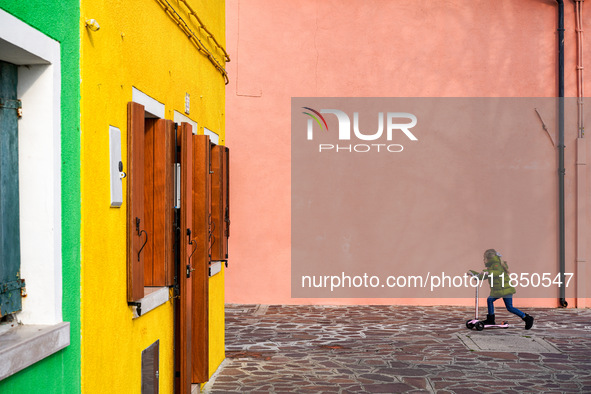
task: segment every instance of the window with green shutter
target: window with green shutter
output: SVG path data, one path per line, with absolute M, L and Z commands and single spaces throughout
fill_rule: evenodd
M 24 286 L 24 281 L 20 276 L 20 241 L 19 196 L 18 139 L 18 112 L 21 104 L 17 99 L 17 65 L 0 61 L 0 317 L 21 310 L 21 290 Z

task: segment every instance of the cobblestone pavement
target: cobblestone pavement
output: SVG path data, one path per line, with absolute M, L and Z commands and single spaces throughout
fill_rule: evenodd
M 409 392 L 466 393 L 489 392 L 574 392 L 591 393 L 591 310 L 561 309 L 523 309 L 536 318 L 534 327 L 528 331 L 523 329 L 524 322 L 502 309 L 497 307 L 497 320 L 507 320 L 511 326 L 506 329 L 467 330 L 464 322 L 473 316 L 473 308 L 461 307 L 363 306 L 290 306 L 226 305 L 226 361 L 202 391 L 210 393 L 240 392 L 245 393 L 288 393 L 390 393 Z M 501 351 L 489 350 L 470 350 L 466 341 L 483 344 L 497 343 L 513 344 Z

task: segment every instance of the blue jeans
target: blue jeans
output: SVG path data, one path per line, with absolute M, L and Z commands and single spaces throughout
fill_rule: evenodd
M 512 295 L 507 295 L 509 296 L 504 296 L 503 299 L 506 309 L 510 312 L 522 318 L 525 316 L 525 313 L 514 307 L 513 308 L 512 299 Z M 493 302 L 500 298 L 497 298 L 489 296 L 487 299 L 488 313 L 489 314 L 494 315 L 494 306 Z

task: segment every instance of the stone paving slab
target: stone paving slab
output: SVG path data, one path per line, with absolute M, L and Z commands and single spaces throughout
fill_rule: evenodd
M 527 309 L 536 319 L 533 329 L 525 332 L 521 319 L 502 311 L 497 314 L 499 320 L 508 320 L 512 327 L 501 330 L 470 331 L 465 326 L 465 321 L 473 316 L 473 309 L 465 307 L 359 306 L 294 306 L 226 305 L 226 361 L 202 391 L 209 393 L 385 393 L 414 392 L 459 393 L 493 392 L 498 393 L 532 392 L 579 393 L 591 392 L 591 310 L 561 309 Z M 467 335 L 479 346 L 478 350 L 465 346 Z
M 550 343 L 542 338 L 532 335 L 525 334 L 509 334 L 493 335 L 487 332 L 478 332 L 458 333 L 457 336 L 464 344 L 468 349 L 476 351 L 510 352 L 545 353 L 560 353 L 560 351 Z

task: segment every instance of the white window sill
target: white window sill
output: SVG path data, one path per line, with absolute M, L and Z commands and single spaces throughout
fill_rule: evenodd
M 0 369 L 0 380 L 12 375 L 45 358 L 70 345 L 70 322 L 63 322 L 55 325 L 21 325 L 11 329 L 0 336 Z
M 145 314 L 161 305 L 165 304 L 169 299 L 169 287 L 145 287 L 144 290 L 145 296 L 141 299 L 136 302 L 140 305 L 140 313 L 138 313 L 138 306 L 131 306 L 133 313 L 133 320 Z
M 212 261 L 209 268 L 209 277 L 211 277 L 215 275 L 220 272 L 221 272 L 222 268 L 222 261 Z

